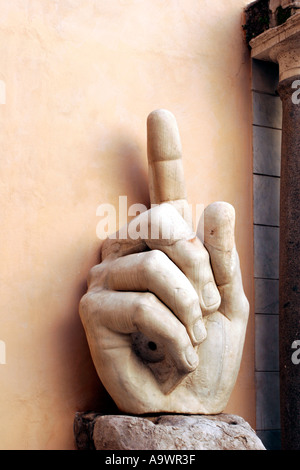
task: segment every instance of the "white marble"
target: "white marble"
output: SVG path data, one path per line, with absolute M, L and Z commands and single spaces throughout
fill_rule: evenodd
M 195 234 L 188 209 L 182 164 L 180 139 L 175 118 L 169 111 L 159 110 L 150 114 L 147 122 L 148 138 L 149 186 L 151 201 L 157 205 L 130 222 L 128 228 L 128 234 L 133 233 L 135 227 L 139 226 L 141 230 L 137 237 L 130 236 L 126 239 L 109 238 L 103 243 L 102 262 L 93 268 L 88 279 L 88 292 L 80 302 L 80 314 L 86 333 L 92 357 L 100 379 L 120 409 L 125 412 L 135 414 L 164 412 L 198 414 L 213 414 L 223 412 L 235 384 L 240 365 L 249 311 L 249 305 L 244 293 L 238 256 L 234 239 L 235 213 L 233 206 L 224 202 L 217 202 L 210 205 L 204 210 L 204 244 Z

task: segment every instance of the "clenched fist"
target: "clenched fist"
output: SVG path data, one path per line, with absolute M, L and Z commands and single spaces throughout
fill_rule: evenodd
M 217 202 L 208 206 L 203 212 L 204 236 L 202 242 L 192 229 L 190 208 L 187 202 L 182 168 L 180 139 L 174 115 L 165 110 L 158 110 L 149 115 L 147 123 L 147 136 L 151 209 L 138 215 L 127 227 L 127 238 L 116 235 L 105 240 L 102 246 L 102 259 L 100 264 L 92 268 L 88 280 L 88 290 L 80 302 L 80 314 L 95 367 L 103 384 L 121 411 L 133 414 L 165 412 L 199 414 L 215 414 L 223 411 L 231 394 L 239 370 L 248 318 L 249 306 L 243 290 L 239 261 L 234 238 L 235 213 L 232 206 L 223 202 Z M 132 226 L 141 228 L 137 236 L 130 236 Z

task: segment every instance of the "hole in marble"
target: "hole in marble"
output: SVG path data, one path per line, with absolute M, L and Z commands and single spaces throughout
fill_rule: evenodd
M 157 349 L 157 345 L 155 343 L 151 341 L 149 341 L 148 344 L 149 349 L 153 351 L 155 351 Z

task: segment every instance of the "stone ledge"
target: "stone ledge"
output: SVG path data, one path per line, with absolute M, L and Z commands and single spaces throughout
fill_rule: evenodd
M 290 18 L 300 12 L 300 0 L 256 0 L 247 5 L 244 10 L 245 14 L 245 24 L 242 26 L 246 34 L 246 41 L 252 48 L 250 41 L 266 31 L 284 24 Z
M 74 421 L 74 433 L 77 450 L 266 450 L 261 441 L 248 423 L 242 418 L 236 415 L 224 414 L 206 416 L 202 415 L 166 415 L 143 417 L 124 415 L 103 415 L 93 412 L 77 412 Z

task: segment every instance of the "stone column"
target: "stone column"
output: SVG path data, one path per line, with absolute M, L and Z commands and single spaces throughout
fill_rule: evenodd
M 279 318 L 280 332 L 280 391 L 282 434 L 282 445 L 284 449 L 300 450 L 300 367 L 297 356 L 292 360 L 294 341 L 300 341 L 300 105 L 293 102 L 294 92 L 293 85 L 297 80 L 300 88 L 300 74 L 281 81 L 278 89 L 283 105 L 283 122 L 282 147 L 280 217 L 280 279 L 279 284 L 280 314 Z
M 254 39 L 250 42 L 253 58 L 272 61 L 279 63 L 279 81 L 278 92 L 282 101 L 283 109 L 280 199 L 280 248 L 279 291 L 280 306 L 279 319 L 280 399 L 282 450 L 300 450 L 300 349 L 298 356 L 294 348 L 300 348 L 300 13 L 296 14 L 282 25 L 269 30 Z

